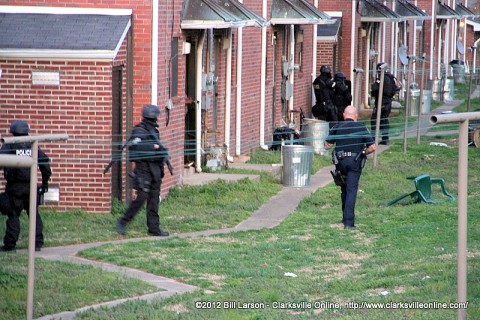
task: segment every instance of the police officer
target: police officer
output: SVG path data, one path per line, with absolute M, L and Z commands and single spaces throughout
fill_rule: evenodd
M 378 144 L 388 145 L 389 141 L 389 116 L 391 112 L 392 105 L 392 101 L 395 94 L 399 89 L 396 85 L 393 75 L 389 74 L 387 68 L 385 71 L 383 88 L 382 101 L 381 111 L 380 116 L 380 128 L 381 140 Z M 372 134 L 375 134 L 379 93 L 379 88 L 381 67 L 385 62 L 381 62 L 377 64 L 377 77 L 376 82 L 372 84 L 371 89 L 371 95 L 374 99 L 374 105 L 373 112 L 371 118 L 371 126 Z
M 356 227 L 354 223 L 355 217 L 355 206 L 359 182 L 366 155 L 375 151 L 376 147 L 372 138 L 367 128 L 363 124 L 356 122 L 358 118 L 358 112 L 356 108 L 352 106 L 347 106 L 344 111 L 343 116 L 346 121 L 340 122 L 331 129 L 327 138 L 324 144 L 327 150 L 335 146 L 333 153 L 333 157 L 337 173 L 342 176 L 343 184 L 341 184 L 341 193 L 343 217 L 342 221 L 345 229 L 351 229 Z
M 334 89 L 334 97 L 333 101 L 335 105 L 338 121 L 343 121 L 343 112 L 346 107 L 351 104 L 352 100 L 351 90 L 346 83 L 346 78 L 343 72 L 337 72 L 334 76 L 334 80 L 335 84 Z
M 146 208 L 146 213 L 148 232 L 149 236 L 168 236 L 169 233 L 160 229 L 158 212 L 160 189 L 164 172 L 163 166 L 168 156 L 167 151 L 160 142 L 157 120 L 160 115 L 160 111 L 157 105 L 146 105 L 142 110 L 142 121 L 133 128 L 129 142 L 129 158 L 134 164 L 134 170 L 133 175 L 134 183 L 134 187 L 137 191 L 136 198 L 132 201 L 122 217 L 118 220 L 116 228 L 118 233 L 125 235 L 127 224 L 133 220 L 145 202 L 147 203 Z
M 332 79 L 331 68 L 327 65 L 322 65 L 320 69 L 320 75 L 315 79 L 313 83 L 313 87 L 316 99 L 316 102 L 312 109 L 313 116 L 321 120 L 330 122 L 330 127 L 332 127 L 338 119 L 333 100 L 335 83 Z
M 3 241 L 4 245 L 0 247 L 0 251 L 16 251 L 16 244 L 19 238 L 20 230 L 20 214 L 24 208 L 28 214 L 30 194 L 30 168 L 4 168 L 4 176 L 7 182 L 5 192 L 0 194 L 0 213 L 7 215 L 6 226 L 6 230 Z M 39 167 L 42 178 L 42 184 L 38 191 L 42 195 L 48 191 L 48 183 L 52 174 L 47 155 L 38 147 L 38 157 Z M 23 156 L 32 156 L 31 143 L 15 143 L 13 144 L 4 144 L 0 150 L 0 154 Z M 44 243 L 43 228 L 43 223 L 38 211 L 38 204 L 36 210 L 36 223 L 35 246 L 35 251 L 40 251 Z M 30 128 L 27 122 L 22 120 L 16 120 L 11 123 L 10 132 L 13 136 L 28 136 Z

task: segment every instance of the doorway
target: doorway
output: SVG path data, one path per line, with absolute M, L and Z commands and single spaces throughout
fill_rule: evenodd
M 112 197 L 122 201 L 122 188 L 123 182 L 122 167 L 122 153 L 121 146 L 123 142 L 122 131 L 122 82 L 123 66 L 114 66 L 112 72 L 112 130 L 111 135 L 112 139 L 111 143 L 112 147 L 112 159 L 115 160 L 111 168 L 111 191 Z

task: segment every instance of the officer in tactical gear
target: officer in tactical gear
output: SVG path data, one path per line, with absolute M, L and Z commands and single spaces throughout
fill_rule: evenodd
M 355 206 L 360 177 L 366 160 L 366 155 L 376 151 L 376 146 L 367 128 L 362 123 L 356 122 L 358 118 L 358 110 L 352 106 L 346 106 L 343 116 L 345 120 L 337 124 L 330 130 L 329 135 L 326 139 L 324 145 L 326 150 L 331 149 L 335 143 L 335 148 L 331 155 L 336 168 L 332 175 L 339 176 L 339 181 L 335 180 L 336 184 L 341 186 L 341 194 L 343 218 L 342 220 L 345 229 L 352 229 L 356 227 L 354 222 L 355 218 Z
M 334 90 L 336 84 L 332 79 L 331 68 L 327 65 L 322 65 L 320 69 L 320 75 L 315 79 L 313 83 L 313 87 L 316 99 L 316 102 L 312 109 L 313 116 L 321 120 L 330 122 L 330 127 L 332 127 L 338 119 L 336 110 L 335 106 L 333 102 Z
M 160 142 L 160 138 L 157 121 L 160 114 L 160 109 L 155 105 L 145 105 L 142 110 L 142 121 L 133 128 L 130 139 L 129 150 L 129 160 L 134 163 L 134 170 L 131 175 L 134 187 L 137 191 L 136 198 L 132 201 L 122 217 L 118 220 L 116 229 L 119 234 L 126 235 L 126 225 L 133 220 L 145 202 L 147 203 L 146 208 L 146 213 L 148 232 L 149 236 L 168 236 L 169 233 L 160 229 L 158 210 L 159 206 L 159 199 L 161 183 L 164 176 L 164 165 L 168 160 L 168 150 L 164 148 Z
M 380 128 L 381 140 L 378 144 L 388 145 L 389 141 L 389 116 L 391 112 L 392 105 L 392 101 L 394 96 L 400 89 L 396 84 L 395 77 L 386 70 L 385 69 L 384 79 L 381 110 L 380 117 Z M 373 112 L 371 118 L 371 128 L 373 135 L 376 130 L 376 124 L 378 103 L 381 66 L 385 63 L 381 62 L 376 65 L 377 73 L 377 77 L 376 82 L 372 84 L 371 89 L 371 95 L 374 99 L 374 105 Z
M 24 208 L 29 215 L 30 185 L 30 168 L 4 168 L 4 176 L 7 182 L 5 192 L 0 194 L 0 212 L 7 216 L 6 225 L 6 230 L 3 241 L 4 245 L 0 247 L 0 251 L 16 251 L 16 244 L 19 238 L 20 230 L 20 214 Z M 42 178 L 42 182 L 41 186 L 38 190 L 39 196 L 48 191 L 48 183 L 52 173 L 49 163 L 50 161 L 47 155 L 38 147 L 38 163 Z M 4 144 L 0 150 L 0 154 L 7 155 L 28 156 L 32 156 L 31 143 Z M 36 214 L 35 251 L 40 251 L 44 243 L 43 228 L 43 223 L 38 211 L 38 205 L 37 203 Z M 22 120 L 16 120 L 11 123 L 10 132 L 13 136 L 28 136 L 30 129 L 28 123 Z
M 352 100 L 351 90 L 350 89 L 346 82 L 346 78 L 343 72 L 337 72 L 334 76 L 334 80 L 335 85 L 334 90 L 334 97 L 333 101 L 335 105 L 338 121 L 343 121 L 343 112 L 345 108 L 351 104 Z

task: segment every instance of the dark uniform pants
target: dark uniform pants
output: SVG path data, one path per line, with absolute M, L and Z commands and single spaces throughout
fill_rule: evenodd
M 391 103 L 387 104 L 384 104 L 381 109 L 380 120 L 380 131 L 379 136 L 381 137 L 381 141 L 386 142 L 390 141 L 389 140 L 389 118 L 391 111 Z M 373 136 L 375 136 L 376 127 L 377 111 L 377 107 L 375 107 L 372 114 L 371 119 L 371 131 Z
M 339 161 L 337 169 L 341 171 L 342 175 L 345 175 L 346 179 L 344 180 L 346 181 L 345 185 L 341 187 L 341 193 L 342 205 L 343 217 L 342 221 L 345 226 L 354 226 L 355 214 L 355 208 L 356 200 L 360 177 L 362 172 L 361 163 L 360 159 L 356 161 L 353 159 L 356 157 L 346 157 Z
M 141 189 L 137 190 L 137 196 L 132 202 L 119 222 L 123 225 L 127 225 L 131 221 L 132 221 L 139 211 L 145 202 L 147 202 L 146 209 L 146 218 L 147 222 L 148 232 L 152 233 L 156 233 L 160 232 L 159 223 L 159 217 L 158 213 L 159 205 L 159 197 L 160 193 L 161 181 L 152 181 L 150 185 L 150 190 L 147 192 Z
M 20 232 L 20 215 L 23 209 L 25 209 L 29 215 L 30 183 L 7 183 L 6 192 L 0 194 L 0 210 L 2 214 L 7 215 L 6 226 L 6 230 L 3 242 L 5 247 L 10 248 L 14 248 L 19 238 Z M 36 223 L 35 246 L 40 248 L 44 245 L 43 228 L 43 223 L 38 211 L 38 205 L 36 208 Z

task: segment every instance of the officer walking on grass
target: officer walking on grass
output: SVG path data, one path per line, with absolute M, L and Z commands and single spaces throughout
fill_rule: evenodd
M 20 230 L 20 215 L 23 209 L 27 210 L 28 215 L 30 195 L 30 168 L 4 168 L 4 176 L 7 182 L 5 192 L 0 194 L 0 212 L 7 216 L 6 225 L 6 229 L 3 241 L 4 245 L 0 247 L 0 251 L 16 251 L 16 244 L 19 238 Z M 37 193 L 41 195 L 48 191 L 48 182 L 52 174 L 47 155 L 38 147 L 38 157 L 39 167 L 42 178 L 42 184 Z M 0 154 L 7 155 L 28 156 L 32 156 L 31 143 L 16 143 L 12 144 L 4 144 L 0 150 Z M 44 243 L 43 228 L 43 223 L 38 211 L 38 204 L 36 210 L 36 222 L 35 251 L 40 251 Z M 22 120 L 16 120 L 11 123 L 10 132 L 13 136 L 28 136 L 30 128 L 27 122 Z
M 352 106 L 347 106 L 344 111 L 343 116 L 345 121 L 337 123 L 330 131 L 329 135 L 326 139 L 324 145 L 327 150 L 335 146 L 332 156 L 336 169 L 332 174 L 334 177 L 335 183 L 341 187 L 341 194 L 343 217 L 342 221 L 345 229 L 352 229 L 356 227 L 354 222 L 355 218 L 355 207 L 357 194 L 361 173 L 366 160 L 366 156 L 376 150 L 375 144 L 366 126 L 360 123 L 356 122 L 358 118 L 358 110 Z
M 129 146 L 129 158 L 134 164 L 134 170 L 132 175 L 134 188 L 138 191 L 136 197 L 131 203 L 122 217 L 118 220 L 116 228 L 117 232 L 123 235 L 127 232 L 127 224 L 133 220 L 145 202 L 147 203 L 146 208 L 146 212 L 148 232 L 149 236 L 168 236 L 169 233 L 160 229 L 158 212 L 159 206 L 159 199 L 161 183 L 164 176 L 164 164 L 169 163 L 168 156 L 168 150 L 164 148 L 160 141 L 157 120 L 161 113 L 157 105 L 146 105 L 142 111 L 143 120 L 133 128 L 131 135 Z

